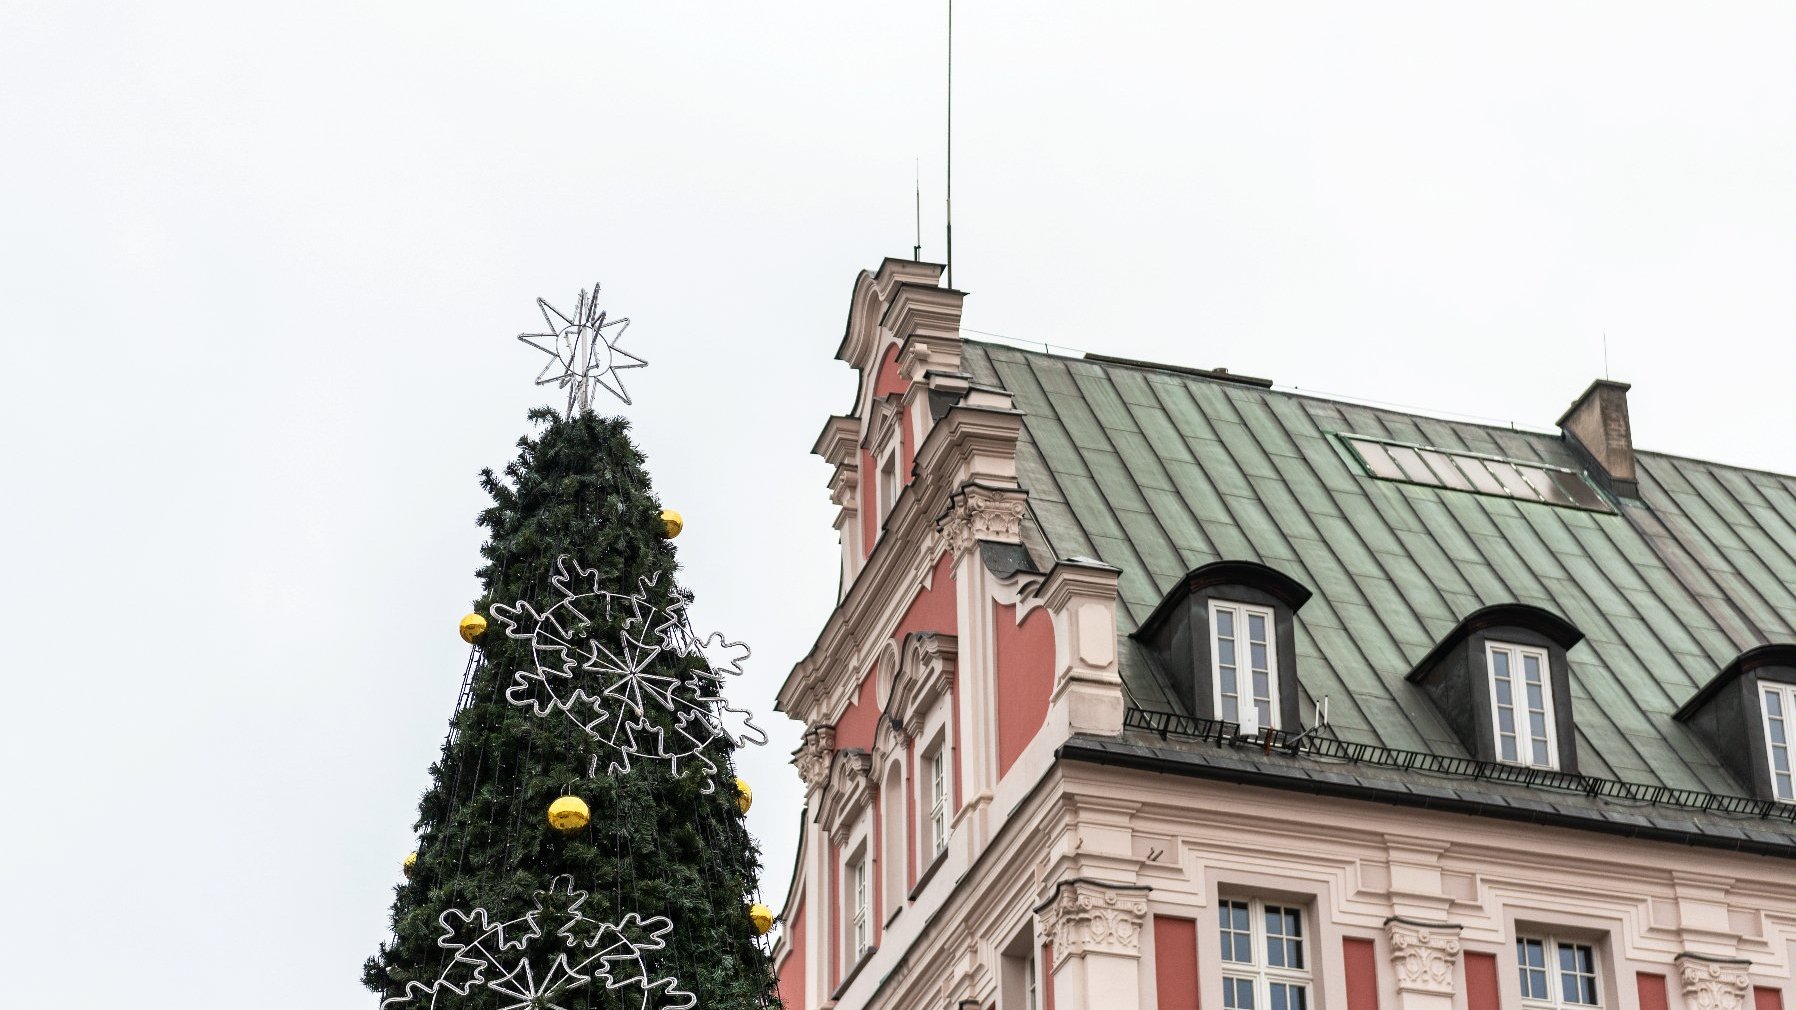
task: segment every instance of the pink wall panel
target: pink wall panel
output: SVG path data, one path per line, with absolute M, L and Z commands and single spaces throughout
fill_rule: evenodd
M 1780 989 L 1767 987 L 1754 987 L 1753 991 L 1754 1003 L 1754 1010 L 1783 1010 L 1783 1004 Z
M 1462 958 L 1466 989 L 1466 1000 L 1467 1010 L 1500 1010 L 1499 986 L 1496 956 L 1486 953 L 1466 952 Z
M 1155 915 L 1153 919 L 1155 968 L 1158 1010 L 1197 1010 L 1199 1001 L 1196 937 L 1196 923 L 1193 919 Z
M 1640 1010 L 1668 1010 L 1668 1001 L 1666 976 L 1662 974 L 1643 972 L 1637 972 L 1636 983 Z
M 806 914 L 805 903 L 801 900 L 790 920 L 786 923 L 785 936 L 791 952 L 781 965 L 778 978 L 778 992 L 786 1010 L 805 1010 L 808 1006 L 805 990 L 806 952 L 805 940 Z
M 1053 983 L 1053 947 L 1051 943 L 1041 945 L 1041 959 L 1038 969 L 1038 984 L 1042 997 L 1043 1010 L 1055 1010 L 1055 1003 Z
M 1347 1004 L 1347 1010 L 1378 1010 L 1379 1003 L 1378 982 L 1374 941 L 1362 938 L 1349 937 L 1343 939 L 1343 962 Z
M 1053 684 L 1054 645 L 1052 622 L 1045 609 L 1038 607 L 1019 626 L 1015 619 L 1015 604 L 994 605 L 999 773 L 1004 775 L 1044 723 Z

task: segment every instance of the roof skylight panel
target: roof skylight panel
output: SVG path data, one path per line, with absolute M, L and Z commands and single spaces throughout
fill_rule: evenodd
M 1406 443 L 1370 436 L 1343 433 L 1339 437 L 1353 452 L 1370 476 L 1379 479 L 1603 512 L 1614 511 L 1593 486 L 1579 471 L 1539 463 Z

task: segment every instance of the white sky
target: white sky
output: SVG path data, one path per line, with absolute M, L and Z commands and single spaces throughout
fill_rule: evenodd
M 794 727 L 769 712 L 774 687 L 811 643 L 834 599 L 836 562 L 825 465 L 806 454 L 826 415 L 850 406 L 852 375 L 833 359 L 855 272 L 913 244 L 913 164 L 923 164 L 924 257 L 941 257 L 942 15 L 940 4 L 194 4 L 13 1 L 0 7 L 0 327 L 4 356 L 6 700 L 0 704 L 0 1006 L 369 1007 L 358 965 L 385 933 L 385 910 L 466 656 L 453 627 L 476 591 L 478 468 L 509 460 L 541 360 L 511 338 L 536 325 L 535 296 L 563 305 L 597 277 L 650 369 L 629 373 L 634 418 L 660 492 L 691 524 L 678 544 L 701 621 L 750 640 L 757 657 L 737 699 L 764 712 L 774 743 L 746 757 L 772 900 L 784 891 L 798 816 Z M 1282 384 L 1547 426 L 1602 367 L 1630 382 L 1637 445 L 1795 472 L 1796 183 L 1796 8 L 1787 3 L 1115 4 L 963 0 L 956 13 L 956 266 L 970 327 L 1084 349 L 1272 376 Z

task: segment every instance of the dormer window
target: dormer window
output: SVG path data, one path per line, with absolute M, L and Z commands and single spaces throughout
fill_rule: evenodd
M 1205 565 L 1185 575 L 1133 635 L 1158 665 L 1174 695 L 1191 715 L 1233 725 L 1243 734 L 1298 726 L 1299 689 L 1295 664 L 1295 614 L 1311 597 L 1308 589 L 1282 573 L 1256 562 L 1226 561 Z
M 1549 769 L 1558 768 L 1555 725 L 1549 676 L 1550 658 L 1545 649 L 1492 641 L 1486 643 L 1486 651 L 1497 758 L 1501 762 Z
M 1216 717 L 1224 721 L 1241 724 L 1244 732 L 1255 732 L 1262 727 L 1276 729 L 1280 726 L 1277 676 L 1275 628 L 1276 615 L 1273 608 L 1213 599 L 1210 603 L 1212 678 Z
M 1761 704 L 1773 798 L 1783 802 L 1796 802 L 1796 784 L 1792 778 L 1792 757 L 1790 741 L 1790 726 L 1792 714 L 1796 714 L 1796 685 L 1766 683 L 1761 686 Z
M 1476 610 L 1448 633 L 1406 677 L 1428 695 L 1471 757 L 1483 761 L 1571 773 L 1577 772 L 1567 652 L 1582 640 L 1582 633 L 1563 619 L 1541 608 L 1520 604 L 1500 604 Z
M 1796 709 L 1796 644 L 1774 644 L 1755 647 L 1738 656 L 1698 690 L 1673 717 L 1686 724 L 1751 795 L 1762 800 L 1796 804 Z

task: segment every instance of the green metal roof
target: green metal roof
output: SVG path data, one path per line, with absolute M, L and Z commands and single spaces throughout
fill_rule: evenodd
M 1430 418 L 1291 393 L 1169 367 L 1070 358 L 969 341 L 963 357 L 974 380 L 1008 389 L 1026 418 L 1018 464 L 1044 550 L 1053 557 L 1095 557 L 1121 570 L 1119 620 L 1130 633 L 1187 571 L 1212 560 L 1255 560 L 1291 575 L 1316 593 L 1297 616 L 1296 657 L 1305 724 L 1326 696 L 1333 735 L 1345 741 L 1465 757 L 1464 747 L 1406 673 L 1467 614 L 1493 603 L 1525 602 L 1564 616 L 1587 637 L 1568 652 L 1580 771 L 1586 775 L 1719 794 L 1747 793 L 1672 714 L 1740 652 L 1766 642 L 1796 642 L 1796 478 L 1640 451 L 1640 500 L 1608 498 L 1613 513 L 1375 478 L 1336 435 L 1351 434 L 1580 471 L 1584 465 L 1558 435 Z M 1178 712 L 1181 707 L 1151 661 L 1129 642 L 1122 671 L 1133 707 Z

